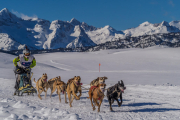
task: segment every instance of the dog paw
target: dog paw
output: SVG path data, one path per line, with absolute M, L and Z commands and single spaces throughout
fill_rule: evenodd
M 93 107 L 93 111 L 97 108 Z
M 77 97 L 76 100 L 80 100 L 80 97 Z
M 41 101 L 43 99 L 39 96 L 38 96 Z
M 122 104 L 123 103 L 119 103 L 118 106 L 120 107 Z

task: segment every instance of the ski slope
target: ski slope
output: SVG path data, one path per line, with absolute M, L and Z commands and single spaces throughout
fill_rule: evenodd
M 21 97 L 13 96 L 15 81 L 13 71 L 13 65 L 12 61 L 16 56 L 3 53 L 0 53 L 1 56 L 0 63 L 0 119 L 9 120 L 61 120 L 120 120 L 118 119 L 127 120 L 135 119 L 138 120 L 143 119 L 150 120 L 155 119 L 166 120 L 176 120 L 180 119 L 180 84 L 179 80 L 180 70 L 180 56 L 179 54 L 180 48 L 169 48 L 151 47 L 153 48 L 141 49 L 105 50 L 96 52 L 80 53 L 73 52 L 69 53 L 54 53 L 38 54 L 34 55 L 37 61 L 37 65 L 33 70 L 33 78 L 37 79 L 42 76 L 43 73 L 47 73 L 49 79 L 57 76 L 61 76 L 62 80 L 66 82 L 71 78 L 80 75 L 84 87 L 89 88 L 88 84 L 97 77 L 105 76 L 109 78 L 106 80 L 107 88 L 115 84 L 122 79 L 127 87 L 123 95 L 123 103 L 120 108 L 115 101 L 112 107 L 114 111 L 112 113 L 109 109 L 109 104 L 107 98 L 105 97 L 101 106 L 100 114 L 96 110 L 92 112 L 92 107 L 89 99 L 87 99 L 88 95 L 88 90 L 84 90 L 79 101 L 74 100 L 72 104 L 73 108 L 69 108 L 69 104 L 65 104 L 63 94 L 61 94 L 62 102 L 59 103 L 58 95 L 54 93 L 52 98 L 50 100 L 50 90 L 48 90 L 48 94 L 46 99 L 44 99 L 44 92 L 42 95 L 43 100 L 40 100 L 37 95 L 31 96 L 25 96 Z M 99 72 L 99 63 L 101 63 L 101 72 Z M 35 86 L 34 81 L 33 84 Z

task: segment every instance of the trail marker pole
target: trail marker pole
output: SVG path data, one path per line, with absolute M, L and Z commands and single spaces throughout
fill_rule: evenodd
M 100 73 L 100 68 L 101 64 L 99 62 L 99 71 Z

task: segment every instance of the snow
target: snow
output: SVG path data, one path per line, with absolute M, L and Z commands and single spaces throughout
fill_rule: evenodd
M 180 28 L 180 21 L 173 21 L 169 23 L 170 25 L 178 28 L 179 30 Z
M 17 50 L 17 47 L 19 49 L 23 49 L 25 45 L 21 45 L 21 44 L 17 42 L 12 39 L 11 38 L 8 34 L 2 33 L 0 33 L 0 49 L 3 50 Z
M 37 95 L 31 96 L 22 96 L 24 97 L 13 96 L 15 81 L 13 71 L 13 65 L 12 61 L 16 56 L 3 53 L 0 53 L 1 58 L 0 63 L 0 119 L 9 120 L 21 120 L 19 119 L 28 120 L 100 120 L 139 119 L 137 120 L 143 119 L 150 120 L 154 119 L 165 120 L 163 119 L 172 120 L 176 120 L 180 119 L 180 81 L 179 83 L 180 65 L 179 63 L 180 59 L 179 52 L 180 48 L 156 47 L 144 49 L 124 49 L 108 50 L 93 52 L 79 53 L 73 52 L 69 53 L 63 52 L 40 54 L 34 55 L 37 61 L 37 66 L 33 70 L 34 75 L 32 76 L 37 80 L 43 73 L 47 73 L 49 79 L 60 75 L 62 79 L 65 83 L 71 78 L 80 75 L 84 88 L 89 88 L 89 85 L 92 80 L 98 77 L 105 76 L 109 78 L 106 80 L 107 88 L 115 84 L 121 79 L 125 82 L 126 89 L 123 95 L 123 102 L 120 108 L 115 101 L 112 106 L 114 111 L 112 113 L 109 109 L 109 104 L 107 98 L 105 97 L 102 103 L 101 108 L 99 113 L 93 110 L 89 99 L 87 99 L 89 91 L 83 88 L 83 91 L 80 100 L 74 100 L 72 104 L 73 108 L 69 108 L 69 104 L 65 104 L 64 95 L 61 93 L 61 104 L 58 96 L 55 92 L 50 99 L 50 90 L 48 90 L 48 94 L 45 100 L 43 92 L 42 96 L 43 100 L 40 100 Z M 99 63 L 101 63 L 101 72 L 99 72 Z M 35 86 L 34 81 L 32 86 Z
M 76 25 L 80 25 L 81 23 L 77 20 L 74 18 L 72 18 L 70 22 L 71 24 Z
M 138 27 L 129 29 L 122 31 L 118 31 L 111 27 L 112 26 L 107 25 L 101 28 L 97 28 L 93 26 L 86 24 L 88 23 L 78 21 L 77 19 L 73 18 L 69 21 L 55 20 L 51 22 L 50 21 L 38 18 L 28 19 L 27 20 L 19 18 L 15 15 L 10 12 L 6 7 L 0 11 L 0 49 L 9 51 L 16 49 L 22 49 L 22 46 L 25 46 L 25 44 L 29 47 L 34 50 L 39 49 L 49 49 L 68 48 L 94 46 L 94 45 L 116 40 L 120 38 L 123 39 L 130 36 L 133 37 L 156 34 L 161 33 L 169 33 L 180 32 L 180 25 L 179 21 L 173 21 L 169 23 L 165 21 L 157 24 L 152 24 L 147 21 L 139 25 Z M 2 36 L 1 34 L 7 34 Z
M 29 45 L 31 49 L 53 49 L 71 47 L 75 47 L 74 46 L 78 47 L 93 46 L 95 45 L 93 41 L 88 37 L 84 30 L 89 31 L 96 29 L 95 27 L 87 25 L 87 24 L 83 22 L 83 23 L 80 22 L 74 18 L 69 22 L 67 21 L 55 20 L 51 22 L 50 21 L 38 18 L 25 20 L 17 17 L 8 10 L 8 9 L 5 8 L 0 11 L 0 33 L 3 34 L 7 34 L 7 35 L 0 38 L 0 49 L 9 51 L 12 50 L 16 49 L 21 49 L 24 45 L 25 43 L 28 47 Z M 83 31 L 83 35 L 82 33 L 76 34 L 80 30 L 79 29 L 75 29 L 78 24 L 79 27 L 81 32 Z M 15 43 L 14 47 L 11 46 Z M 73 36 L 73 34 L 75 35 L 77 36 Z
M 113 28 L 110 26 L 108 25 L 100 29 L 98 29 L 94 31 L 90 31 L 86 32 L 90 38 L 90 40 L 91 38 L 93 42 L 97 44 L 104 43 L 108 41 L 113 41 L 116 35 L 117 38 L 117 35 L 122 37 L 124 36 L 123 32 L 119 31 L 117 31 Z
M 172 25 L 171 23 L 171 26 L 168 22 L 164 21 L 162 23 L 158 24 L 154 24 L 150 23 L 147 21 L 143 23 L 138 26 L 139 27 L 129 29 L 122 31 L 126 34 L 125 35 L 131 36 L 135 36 L 150 35 L 160 33 L 167 33 L 176 32 L 180 32 L 179 28 L 178 30 L 178 25 L 177 27 Z

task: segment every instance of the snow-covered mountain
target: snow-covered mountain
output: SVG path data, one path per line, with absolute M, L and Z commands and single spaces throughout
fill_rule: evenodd
M 135 36 L 150 35 L 160 33 L 167 33 L 176 32 L 180 32 L 180 30 L 175 26 L 170 25 L 168 22 L 164 21 L 163 22 L 158 24 L 154 24 L 147 22 L 145 22 L 139 25 L 138 27 L 129 29 L 122 31 L 124 32 L 126 36 Z
M 1 45 L 1 49 L 11 50 L 19 48 L 22 48 L 18 46 L 26 45 L 31 46 L 31 48 L 37 49 L 41 49 L 44 43 L 48 37 L 48 26 L 50 23 L 49 21 L 40 19 L 34 19 L 24 20 L 15 16 L 5 8 L 6 9 L 1 10 L 0 13 L 0 33 L 4 35 L 5 34 L 7 35 L 2 38 L 4 39 L 0 39 L 0 43 L 4 43 L 3 41 L 6 39 L 8 40 L 11 39 L 13 43 L 14 42 L 18 42 L 16 43 L 20 44 L 13 47 L 8 47 L 4 48 L 2 44 Z M 6 40 L 6 46 L 8 46 L 8 42 Z
M 176 47 L 180 47 L 180 34 L 179 32 L 177 33 L 161 33 L 150 35 L 146 35 L 135 37 L 128 37 L 124 39 L 120 39 L 120 38 L 113 40 L 115 41 L 103 43 L 85 50 L 86 51 L 90 52 L 95 51 L 110 49 L 117 49 L 134 48 L 146 48 L 154 46 L 161 46 Z
M 49 35 L 49 36 L 43 47 L 45 49 L 50 49 L 63 48 L 68 47 L 66 48 L 83 47 L 90 46 L 94 46 L 96 45 L 88 36 L 85 32 L 84 30 L 85 29 L 88 29 L 89 26 L 85 26 L 84 29 L 81 26 L 81 23 L 75 19 L 74 18 L 69 22 L 68 22 L 57 20 L 52 22 L 49 29 L 52 31 Z
M 85 31 L 90 31 L 98 29 L 83 22 L 84 23 L 82 23 L 77 20 L 73 18 L 69 23 L 69 21 L 65 21 L 57 20 L 51 22 L 47 20 L 37 18 L 35 19 L 24 20 L 18 17 L 11 13 L 8 9 L 5 8 L 0 11 L 0 49 L 5 50 L 10 50 L 21 49 L 26 45 L 30 46 L 31 49 L 49 49 L 64 48 L 69 47 L 67 48 L 73 47 L 71 48 L 78 47 L 94 46 L 96 45 L 89 37 L 86 33 Z
M 87 33 L 93 41 L 97 44 L 104 43 L 108 41 L 113 41 L 115 37 L 115 35 L 116 37 L 118 33 L 118 37 L 123 37 L 124 35 L 124 33 L 120 31 L 115 30 L 115 29 L 108 25 L 104 27 L 103 28 L 92 31 L 88 31 Z
M 173 21 L 168 24 L 172 26 L 173 26 L 179 29 L 180 29 L 180 21 Z
M 147 35 L 151 35 L 161 33 L 165 34 L 170 33 L 175 33 L 180 32 L 180 21 L 173 21 L 169 23 L 165 21 L 158 24 L 154 24 L 147 22 L 142 23 L 138 27 L 129 29 L 122 31 L 118 31 L 108 25 L 102 28 L 98 28 L 91 26 L 84 22 L 79 21 L 74 18 L 69 21 L 55 20 L 51 22 L 47 20 L 37 18 L 25 20 L 17 17 L 17 16 L 11 13 L 8 9 L 5 8 L 0 11 L 0 50 L 13 50 L 22 49 L 26 45 L 33 49 L 49 49 L 66 48 L 87 47 L 105 43 L 109 41 L 114 41 L 118 39 L 125 39 L 128 37 L 135 37 Z M 128 42 L 127 40 L 123 42 Z
M 17 48 L 20 49 L 24 48 L 26 46 L 22 45 L 11 38 L 8 34 L 4 33 L 0 33 L 0 49 L 3 50 L 16 50 Z

